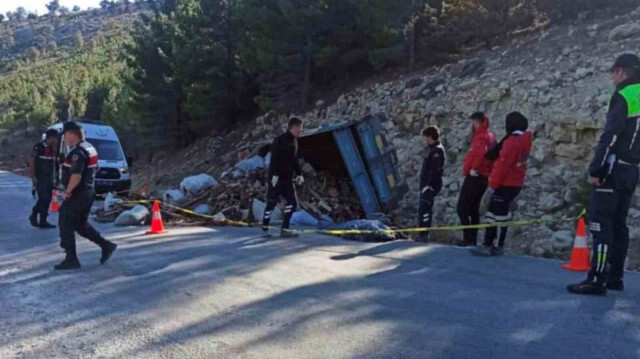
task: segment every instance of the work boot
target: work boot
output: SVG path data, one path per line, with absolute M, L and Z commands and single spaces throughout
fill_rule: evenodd
M 51 224 L 47 222 L 47 214 L 45 213 L 46 214 L 41 213 L 40 215 L 40 219 L 39 223 L 40 223 L 38 227 L 42 229 L 49 229 L 56 228 L 56 226 Z
M 587 279 L 579 283 L 567 285 L 567 289 L 568 291 L 575 294 L 592 295 L 607 295 L 607 289 L 604 283 L 595 280 L 591 278 L 587 278 Z
M 624 289 L 624 285 L 622 280 L 608 280 L 606 283 L 606 288 L 610 290 L 617 291 L 623 291 Z
M 65 258 L 61 263 L 54 266 L 54 269 L 59 270 L 69 270 L 78 269 L 82 266 L 81 265 L 77 258 L 73 259 Z
M 103 264 L 107 262 L 110 258 L 115 250 L 116 250 L 117 246 L 116 244 L 111 242 L 107 242 L 107 244 L 103 247 L 102 248 L 102 254 L 100 260 L 100 264 Z
M 37 227 L 39 227 L 37 216 L 37 213 L 33 212 L 32 213 L 29 217 L 29 220 L 32 226 Z
M 482 245 L 474 247 L 470 249 L 470 251 L 473 256 L 484 257 L 491 257 L 492 255 L 492 247 L 490 247 L 483 245 Z
M 280 238 L 297 238 L 298 236 L 298 234 L 283 229 L 280 234 Z
M 497 257 L 503 256 L 505 252 L 504 253 L 504 248 L 500 247 L 492 247 L 491 251 L 491 255 Z

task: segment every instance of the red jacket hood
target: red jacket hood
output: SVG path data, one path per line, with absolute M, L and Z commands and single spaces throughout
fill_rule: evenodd
M 470 148 L 463 162 L 463 176 L 468 176 L 473 168 L 475 170 L 482 176 L 487 177 L 492 173 L 493 162 L 485 158 L 487 151 L 495 145 L 495 138 L 489 129 L 490 121 L 489 117 L 485 116 L 483 121 L 475 130 L 472 136 L 472 140 Z

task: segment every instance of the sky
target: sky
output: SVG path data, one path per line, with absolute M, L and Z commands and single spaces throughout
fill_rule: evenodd
M 36 12 L 40 15 L 47 13 L 46 4 L 50 2 L 50 0 L 0 0 L 0 13 L 4 14 L 8 11 L 12 11 L 21 6 L 25 8 L 29 12 Z M 68 7 L 70 10 L 75 5 L 79 6 L 83 9 L 90 7 L 98 8 L 101 0 L 59 0 L 60 5 Z

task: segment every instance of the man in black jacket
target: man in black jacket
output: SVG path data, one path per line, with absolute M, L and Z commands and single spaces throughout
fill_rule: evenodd
M 33 208 L 29 220 L 33 226 L 45 229 L 54 228 L 56 227 L 47 222 L 48 213 L 54 187 L 54 168 L 56 149 L 58 142 L 58 132 L 54 129 L 49 129 L 46 133 L 44 141 L 38 143 L 34 146 L 29 159 L 29 168 L 32 179 L 37 192 L 38 200 L 36 204 Z
M 427 228 L 431 227 L 432 221 L 432 212 L 434 201 L 434 197 L 438 194 L 442 187 L 442 179 L 443 171 L 446 155 L 443 146 L 439 141 L 440 133 L 439 128 L 432 126 L 422 130 L 422 135 L 427 151 L 422 167 L 420 175 L 419 217 L 418 219 L 419 227 L 423 228 Z M 429 238 L 429 232 L 422 232 L 417 241 L 428 242 Z
M 295 182 L 301 186 L 304 180 L 297 162 L 297 156 L 298 144 L 297 139 L 302 135 L 303 123 L 299 118 L 292 117 L 289 122 L 287 132 L 277 137 L 271 146 L 271 158 L 268 171 L 268 176 L 267 201 L 263 219 L 263 230 L 265 236 L 269 236 L 268 229 L 272 213 L 280 197 L 284 197 L 286 204 L 284 212 L 282 228 L 280 237 L 285 238 L 297 237 L 297 235 L 289 231 L 290 221 L 293 214 L 297 206 L 297 200 L 294 185 L 294 175 L 296 175 Z
M 585 281 L 567 286 L 570 292 L 580 294 L 605 295 L 608 289 L 621 291 L 624 287 L 623 282 L 624 265 L 629 245 L 629 233 L 627 225 L 627 219 L 630 205 L 635 189 L 640 177 L 640 111 L 640 59 L 634 54 L 624 54 L 617 59 L 611 69 L 611 78 L 616 88 L 609 105 L 604 129 L 599 139 L 589 170 L 588 182 L 593 186 L 590 211 L 590 231 L 593 237 L 592 267 Z M 610 266 L 607 274 L 607 266 Z

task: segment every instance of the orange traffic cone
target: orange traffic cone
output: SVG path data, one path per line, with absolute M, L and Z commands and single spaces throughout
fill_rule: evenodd
M 156 199 L 153 204 L 152 213 L 151 230 L 145 233 L 148 234 L 159 234 L 168 232 L 164 229 L 163 221 L 162 221 L 159 203 Z
M 56 213 L 59 211 L 59 207 L 57 191 L 54 189 L 52 193 L 52 199 L 49 210 L 50 213 Z
M 591 269 L 589 255 L 589 250 L 587 247 L 587 236 L 586 227 L 585 223 L 584 218 L 580 218 L 577 225 L 576 234 L 575 240 L 570 262 L 562 266 L 565 269 L 576 271 L 587 271 Z

